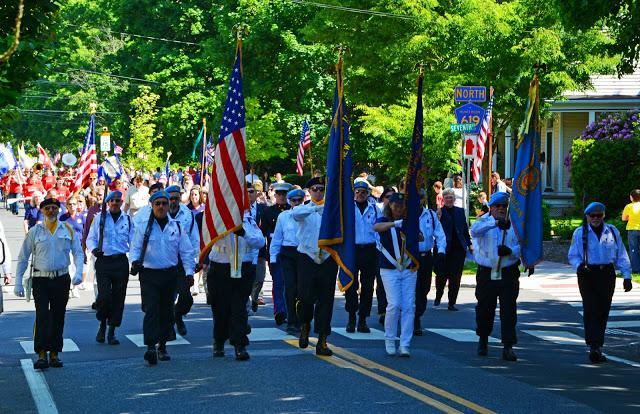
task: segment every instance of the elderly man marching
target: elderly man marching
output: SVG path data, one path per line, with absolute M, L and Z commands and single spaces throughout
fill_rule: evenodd
M 180 257 L 193 257 L 193 249 L 185 229 L 181 228 L 179 221 L 170 218 L 168 214 L 169 208 L 169 194 L 164 190 L 154 193 L 150 198 L 152 212 L 143 225 L 135 227 L 135 233 L 131 245 L 130 258 L 134 259 L 131 266 L 131 275 L 139 274 L 144 315 L 143 328 L 144 342 L 147 348 L 143 358 L 151 365 L 156 365 L 158 360 L 165 361 L 171 360 L 166 350 L 166 342 L 176 339 L 173 329 L 173 305 L 179 272 L 178 267 Z M 193 277 L 195 263 L 191 260 L 183 260 L 182 265 L 186 277 Z
M 190 290 L 194 283 L 193 277 L 188 278 L 182 270 L 181 262 L 187 260 L 193 261 L 194 265 L 198 262 L 198 255 L 200 248 L 200 238 L 199 231 L 193 212 L 185 205 L 180 203 L 181 197 L 181 192 L 180 187 L 174 185 L 166 188 L 166 191 L 169 195 L 169 216 L 173 219 L 180 221 L 181 229 L 187 234 L 193 250 L 193 255 L 189 257 L 184 257 L 180 256 L 178 267 L 177 296 L 177 301 L 175 305 L 174 314 L 176 328 L 179 334 L 183 336 L 187 334 L 187 330 L 183 318 L 191 309 L 194 302 Z
M 470 230 L 474 247 L 474 258 L 478 266 L 476 277 L 476 289 L 475 294 L 478 302 L 476 306 L 476 333 L 479 337 L 478 355 L 485 357 L 488 353 L 488 338 L 492 331 L 498 297 L 500 302 L 501 337 L 503 346 L 502 358 L 507 361 L 517 361 L 517 357 L 512 348 L 517 342 L 516 332 L 517 312 L 517 306 L 516 302 L 519 292 L 519 261 L 520 249 L 516 235 L 508 217 L 509 195 L 505 192 L 497 192 L 492 195 L 489 202 L 490 213 L 482 216 L 474 222 Z
M 32 289 L 36 311 L 36 320 L 34 328 L 34 349 L 38 356 L 33 369 L 57 368 L 64 366 L 58 355 L 63 350 L 63 337 L 64 321 L 71 279 L 69 274 L 70 252 L 73 256 L 76 271 L 73 280 L 73 285 L 81 284 L 84 257 L 80 242 L 80 235 L 76 234 L 69 225 L 58 220 L 60 202 L 55 199 L 46 199 L 39 204 L 44 217 L 44 222 L 36 224 L 28 232 L 23 243 L 18 260 L 14 293 L 18 296 L 24 296 L 23 277 L 27 269 L 29 259 L 32 255 L 32 279 L 25 282 L 28 299 Z
M 116 345 L 120 343 L 115 336 L 115 329 L 121 325 L 129 275 L 129 264 L 127 256 L 134 233 L 133 219 L 121 210 L 122 202 L 122 193 L 118 191 L 111 191 L 104 200 L 108 208 L 104 213 L 99 213 L 93 221 L 86 242 L 87 248 L 96 259 L 95 266 L 98 291 L 96 302 L 96 318 L 101 322 L 96 337 L 97 342 L 104 344 L 107 324 L 109 328 L 107 339 L 109 345 Z
M 584 211 L 585 217 L 584 224 L 574 231 L 568 255 L 569 263 L 576 269 L 580 293 L 583 301 L 583 317 L 585 333 L 585 342 L 590 347 L 589 358 L 592 363 L 601 363 L 607 360 L 601 349 L 604 343 L 604 337 L 616 281 L 616 267 L 621 271 L 624 277 L 623 285 L 626 293 L 632 289 L 630 261 L 619 231 L 613 225 L 604 223 L 605 207 L 602 203 L 592 202 Z
M 242 227 L 234 232 L 218 240 L 213 246 L 209 255 L 210 265 L 207 277 L 207 283 L 209 294 L 211 298 L 211 307 L 214 318 L 213 334 L 214 340 L 213 357 L 224 357 L 224 343 L 228 338 L 235 351 L 235 358 L 239 361 L 249 360 L 249 355 L 245 348 L 249 342 L 248 313 L 246 305 L 250 295 L 256 275 L 256 266 L 258 258 L 258 252 L 265 244 L 265 238 L 248 210 L 244 215 Z

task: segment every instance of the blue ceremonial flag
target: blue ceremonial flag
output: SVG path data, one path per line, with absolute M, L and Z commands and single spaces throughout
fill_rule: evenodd
M 420 191 L 422 186 L 423 176 L 423 114 L 422 93 L 423 75 L 421 71 L 418 80 L 417 103 L 415 120 L 411 144 L 411 152 L 405 181 L 407 194 L 406 209 L 406 219 L 404 220 L 402 230 L 405 236 L 405 242 L 406 250 L 413 264 L 412 271 L 416 271 L 419 267 L 419 263 L 418 259 L 419 255 L 419 218 L 421 213 L 420 202 Z
M 2 176 L 8 172 L 9 170 L 13 170 L 17 165 L 17 161 L 16 161 L 14 153 L 10 143 L 6 143 L 8 145 L 0 144 L 0 176 Z
M 525 113 L 525 118 L 519 130 L 518 136 L 515 172 L 509 212 L 512 223 L 520 244 L 522 264 L 527 268 L 531 268 L 541 261 L 543 256 L 542 239 L 543 235 L 542 226 L 542 198 L 540 160 L 539 104 L 539 81 L 536 74 L 530 84 L 529 96 Z
M 170 174 L 170 163 L 169 158 L 170 160 L 170 154 L 169 154 L 166 159 L 166 161 L 164 167 L 164 173 L 167 179 L 167 185 L 171 185 L 169 184 Z
M 346 291 L 353 283 L 355 263 L 355 219 L 354 194 L 352 180 L 352 161 L 349 137 L 349 126 L 346 120 L 346 113 L 343 90 L 343 62 L 341 56 L 336 66 L 337 74 L 337 81 L 335 91 L 327 158 L 327 172 L 325 202 L 318 242 L 320 248 L 330 253 L 339 266 L 338 284 L 341 291 Z

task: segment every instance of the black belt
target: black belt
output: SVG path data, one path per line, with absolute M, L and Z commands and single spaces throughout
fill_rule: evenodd
M 486 266 L 478 265 L 478 270 L 482 270 L 491 272 L 492 271 L 495 269 Z M 513 264 L 502 268 L 502 270 L 512 269 L 513 268 L 518 268 L 519 264 L 519 262 L 517 262 Z
M 101 258 L 110 259 L 117 259 L 126 258 L 126 254 L 122 253 L 118 254 L 117 254 L 106 256 L 101 256 Z
M 359 249 L 367 249 L 376 247 L 376 244 L 374 243 L 371 243 L 367 244 L 356 244 L 356 248 Z
M 588 264 L 586 267 L 591 270 L 602 270 L 600 271 L 609 270 L 614 270 L 614 265 L 610 263 L 608 264 Z

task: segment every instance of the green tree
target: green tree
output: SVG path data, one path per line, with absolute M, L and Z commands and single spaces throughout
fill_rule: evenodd
M 149 87 L 143 86 L 139 88 L 140 92 L 139 96 L 133 99 L 131 103 L 135 113 L 131 117 L 131 138 L 129 144 L 129 151 L 123 160 L 126 165 L 130 165 L 141 170 L 160 167 L 164 164 L 163 154 L 164 150 L 162 146 L 156 144 L 162 140 L 162 133 L 157 131 L 155 120 L 158 113 L 156 106 L 159 96 L 151 91 Z

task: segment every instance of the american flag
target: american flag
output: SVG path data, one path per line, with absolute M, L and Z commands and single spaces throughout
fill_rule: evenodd
M 310 127 L 308 122 L 305 117 L 303 124 L 300 139 L 298 152 L 296 166 L 297 171 L 299 176 L 303 176 L 304 152 L 305 149 L 310 147 L 311 143 L 310 132 Z
M 51 168 L 52 164 L 50 159 L 45 149 L 38 143 L 37 145 L 38 155 L 38 161 L 45 167 Z
M 113 152 L 114 150 L 114 155 L 122 155 L 123 151 L 123 149 L 122 147 L 118 145 L 115 142 L 113 143 L 114 147 Z
M 479 182 L 485 149 L 485 143 L 491 133 L 493 97 L 493 89 L 491 89 L 490 98 L 485 115 L 483 120 L 478 138 L 475 157 L 472 166 L 472 175 L 473 179 L 476 184 Z
M 97 173 L 97 158 L 95 144 L 95 114 L 91 114 L 90 120 L 84 142 L 79 164 L 77 170 L 75 179 L 73 183 L 73 191 L 78 191 L 89 185 L 91 180 L 91 173 Z
M 227 99 L 225 104 L 218 142 L 215 148 L 214 160 L 209 187 L 209 196 L 206 205 L 201 241 L 201 260 L 205 257 L 211 246 L 219 239 L 242 226 L 244 212 L 249 208 L 249 202 L 244 180 L 244 173 L 246 165 L 245 147 L 246 143 L 245 120 L 245 110 L 242 79 L 242 55 L 241 42 L 237 46 L 235 63 L 230 80 Z

